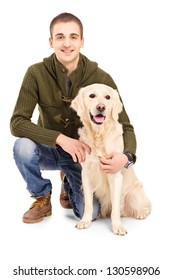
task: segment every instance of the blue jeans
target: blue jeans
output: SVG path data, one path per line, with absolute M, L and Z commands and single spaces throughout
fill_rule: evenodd
M 72 158 L 71 155 L 64 151 L 61 147 L 53 148 L 46 145 L 39 144 L 27 138 L 20 138 L 15 141 L 14 148 L 14 158 L 17 166 L 27 185 L 27 189 L 33 197 L 43 196 L 52 191 L 52 185 L 50 180 L 43 178 L 41 174 L 41 170 L 61 170 L 65 173 L 64 188 L 69 198 L 74 213 L 78 218 L 82 217 L 84 209 L 84 202 L 82 189 L 81 174 L 81 166 L 79 163 L 75 163 Z M 94 207 L 93 220 L 96 219 L 99 212 L 99 203 L 94 198 Z

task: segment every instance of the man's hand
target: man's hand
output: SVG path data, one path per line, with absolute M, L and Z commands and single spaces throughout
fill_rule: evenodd
M 104 155 L 103 157 L 99 157 L 100 162 L 100 166 L 103 171 L 103 172 L 108 173 L 116 173 L 123 169 L 125 165 L 128 161 L 127 156 L 125 154 L 114 152 L 110 153 L 112 154 Z
M 72 156 L 74 162 L 78 162 L 80 163 L 85 161 L 86 155 L 86 151 L 89 155 L 91 152 L 91 150 L 89 146 L 83 142 L 79 140 L 71 138 L 62 134 L 61 134 L 57 137 L 56 141 L 56 145 L 57 144 L 62 147 L 61 148 Z

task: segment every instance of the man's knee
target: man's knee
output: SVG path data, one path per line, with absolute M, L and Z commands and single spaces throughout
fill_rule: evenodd
M 17 159 L 15 158 L 27 159 L 31 158 L 35 152 L 36 147 L 37 145 L 31 140 L 27 138 L 20 138 L 15 141 L 13 150 L 14 154 L 14 158 Z

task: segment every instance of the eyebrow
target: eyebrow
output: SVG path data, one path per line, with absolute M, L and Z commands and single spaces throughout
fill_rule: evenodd
M 58 33 L 54 35 L 56 36 L 54 37 L 59 36 L 63 36 L 65 34 L 61 33 Z M 79 34 L 75 33 L 71 33 L 70 35 L 74 36 L 74 35 L 78 37 L 81 36 Z

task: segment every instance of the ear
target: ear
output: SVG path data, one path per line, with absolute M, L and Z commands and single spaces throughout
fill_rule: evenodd
M 49 39 L 49 44 L 52 49 L 53 47 L 53 41 L 51 36 Z
M 84 90 L 85 89 L 81 88 L 78 93 L 76 97 L 72 100 L 70 107 L 76 111 L 78 116 L 81 117 L 84 112 L 84 107 L 83 96 Z
M 114 92 L 114 96 L 115 94 L 114 99 L 114 105 L 112 111 L 112 116 L 115 121 L 119 120 L 118 119 L 118 116 L 119 114 L 122 110 L 123 106 L 121 100 L 120 102 L 120 98 L 118 93 L 115 89 Z

